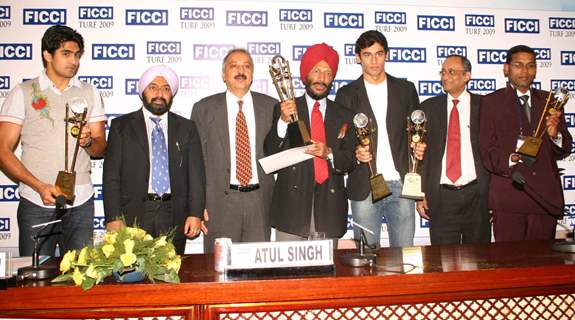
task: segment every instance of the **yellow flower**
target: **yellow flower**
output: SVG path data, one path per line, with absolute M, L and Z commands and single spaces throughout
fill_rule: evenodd
M 70 250 L 72 251 L 68 251 L 63 257 L 60 264 L 60 271 L 63 273 L 69 271 L 75 258 L 76 252 L 75 250 Z
M 146 235 L 147 234 L 146 231 L 140 228 L 135 228 L 136 230 L 135 234 L 135 238 L 140 239 L 144 239 L 144 238 Z
M 154 247 L 155 248 L 161 247 L 166 245 L 167 244 L 166 237 L 167 236 L 163 236 L 158 239 L 157 239 L 155 244 Z
M 113 253 L 115 249 L 113 245 L 109 244 L 107 244 L 102 247 L 102 251 L 107 259 L 108 258 L 109 258 L 112 253 Z
M 89 254 L 88 247 L 83 247 L 85 248 L 82 248 L 78 256 L 78 264 L 82 265 L 86 265 L 88 260 Z
M 130 239 L 126 239 L 124 242 L 125 252 L 128 254 L 133 252 L 133 249 L 135 245 L 135 241 Z
M 166 267 L 167 267 L 168 270 L 171 269 L 175 271 L 176 272 L 178 272 L 181 266 L 181 260 L 180 256 L 176 256 L 176 257 L 168 262 Z
M 76 267 L 74 270 L 73 275 L 73 280 L 75 284 L 75 285 L 80 286 L 83 282 L 85 277 L 84 276 L 80 271 L 79 268 Z
M 135 236 L 137 232 L 137 228 L 133 227 L 126 227 L 126 231 L 130 236 L 130 238 L 136 237 Z
M 143 240 L 148 241 L 154 240 L 153 239 L 153 237 L 149 234 L 147 234 L 145 235 Z
M 122 262 L 124 267 L 128 267 L 133 265 L 136 261 L 137 259 L 136 255 L 130 252 L 131 253 L 126 253 L 121 255 L 120 258 L 121 262 Z
M 95 267 L 91 263 L 87 269 L 86 272 L 86 276 L 91 278 L 96 279 L 98 278 L 98 273 Z
M 117 232 L 107 231 L 104 235 L 104 242 L 107 244 L 114 244 L 116 241 L 117 236 Z
M 176 254 L 175 249 L 172 247 L 170 251 L 168 253 L 168 258 L 170 258 L 170 259 L 174 257 Z

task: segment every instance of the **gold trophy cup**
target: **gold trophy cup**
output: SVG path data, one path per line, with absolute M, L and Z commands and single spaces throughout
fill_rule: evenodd
M 370 176 L 369 180 L 372 197 L 372 202 L 374 203 L 392 194 L 382 174 L 375 173 L 373 169 L 372 160 L 366 164 L 368 164 Z M 372 123 L 364 113 L 359 113 L 354 116 L 353 121 L 356 131 L 356 135 L 361 145 L 366 146 L 370 145 L 372 137 L 372 134 L 375 130 Z
M 72 204 L 75 197 L 75 185 L 76 173 L 74 170 L 78 152 L 79 150 L 79 137 L 83 127 L 86 123 L 85 119 L 87 114 L 87 102 L 82 98 L 72 98 L 66 103 L 65 120 L 65 167 L 63 171 L 59 171 L 56 179 L 55 186 L 64 196 L 68 204 Z M 69 135 L 76 138 L 76 142 L 71 166 L 68 169 L 68 143 Z M 69 131 L 69 122 L 73 124 Z M 69 116 L 71 110 L 72 116 Z
M 569 91 L 563 87 L 558 87 L 553 91 L 549 92 L 544 109 L 538 122 L 537 127 L 532 136 L 526 137 L 524 142 L 518 150 L 517 153 L 521 155 L 524 162 L 529 165 L 534 163 L 542 143 L 542 136 L 546 133 L 545 127 L 542 128 L 543 121 L 547 114 L 553 114 L 557 111 L 562 109 L 569 99 Z
M 426 133 L 426 117 L 424 112 L 420 110 L 415 110 L 407 120 L 408 144 L 410 168 L 404 179 L 402 191 L 400 197 L 416 200 L 424 200 L 425 195 L 421 190 L 421 176 L 417 173 L 418 161 L 410 145 L 413 143 L 423 142 L 424 137 Z
M 278 93 L 281 102 L 289 100 L 294 100 L 295 96 L 289 63 L 282 55 L 276 55 L 271 59 L 271 63 L 269 66 L 269 71 L 274 85 Z M 291 121 L 288 125 L 287 133 L 291 147 L 301 146 L 311 144 L 310 134 L 303 120 L 299 120 L 297 112 L 292 115 Z

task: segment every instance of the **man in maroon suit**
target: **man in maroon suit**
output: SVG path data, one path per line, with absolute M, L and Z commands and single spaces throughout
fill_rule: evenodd
M 545 103 L 548 93 L 531 87 L 536 75 L 537 67 L 534 49 L 523 45 L 518 45 L 508 50 L 506 62 L 503 71 L 509 81 L 507 87 L 498 90 L 484 97 L 481 102 L 480 113 L 480 148 L 482 161 L 491 175 L 489 205 L 493 212 L 493 228 L 496 241 L 553 239 L 555 234 L 556 220 L 563 215 L 564 202 L 559 170 L 556 161 L 564 158 L 570 154 L 572 140 L 561 111 L 543 114 L 542 143 L 534 162 L 530 162 L 516 152 L 518 148 L 536 129 L 544 111 Z

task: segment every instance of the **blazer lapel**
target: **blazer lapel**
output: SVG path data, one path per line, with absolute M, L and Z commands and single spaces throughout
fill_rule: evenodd
M 362 108 L 361 112 L 363 112 L 367 115 L 369 119 L 374 121 L 373 123 L 376 134 L 372 134 L 372 138 L 371 147 L 374 153 L 374 156 L 377 156 L 378 136 L 377 131 L 378 133 L 378 126 L 373 109 L 370 103 L 365 84 L 363 76 L 361 76 L 358 83 L 359 84 L 356 89 L 357 91 L 356 97 L 358 97 L 358 105 Z M 382 121 L 382 119 L 379 120 Z
M 145 156 L 148 161 L 147 162 L 149 165 L 149 147 L 148 143 L 147 130 L 142 110 L 135 113 L 132 119 L 131 124 L 131 128 L 133 132 L 133 135 L 138 143 L 143 148 Z
M 307 106 L 307 100 L 305 94 L 296 99 L 296 105 L 299 119 L 304 121 L 305 124 L 308 129 L 310 134 L 311 134 L 311 128 L 309 116 L 309 106 Z
M 228 122 L 234 119 L 228 119 L 227 106 L 226 96 L 224 92 L 217 100 L 215 105 L 213 107 L 213 111 L 211 114 L 212 118 L 210 122 L 214 124 L 214 128 L 210 128 L 210 130 L 216 130 L 219 136 L 220 144 L 222 147 L 222 155 L 226 160 L 228 169 L 230 166 L 230 138 Z
M 449 108 L 448 103 L 447 95 L 443 95 L 439 105 L 433 110 L 434 114 L 425 116 L 431 116 L 431 117 L 435 116 L 438 118 L 437 125 L 439 129 L 439 141 L 443 141 L 443 142 L 447 141 L 448 121 L 449 114 L 448 113 Z M 441 152 L 442 158 L 445 153 L 446 149 L 446 143 L 442 143 L 443 148 L 442 148 Z
M 258 146 L 263 146 L 264 142 L 267 132 L 264 132 L 265 126 L 262 124 L 265 120 L 264 115 L 265 117 L 266 112 L 264 104 L 260 102 L 259 97 L 254 95 L 250 92 L 252 96 L 253 105 L 254 111 L 254 116 L 256 131 L 256 143 L 255 145 L 256 159 L 264 158 L 263 148 L 258 148 Z
M 175 169 L 180 166 L 181 148 L 182 146 L 178 139 L 179 139 L 179 123 L 174 115 L 170 111 L 168 114 L 168 135 L 167 139 L 168 147 L 168 153 L 170 173 L 170 180 L 173 181 L 176 176 Z

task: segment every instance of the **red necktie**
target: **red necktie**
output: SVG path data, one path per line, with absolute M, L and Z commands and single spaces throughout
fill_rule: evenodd
M 243 101 L 238 99 L 239 110 L 236 117 L 236 178 L 242 187 L 248 184 L 252 177 L 251 164 L 251 158 L 248 129 L 245 116 L 242 111 Z
M 319 109 L 320 104 L 316 101 L 314 104 L 311 116 L 311 139 L 315 141 L 320 141 L 324 143 L 326 142 L 324 124 L 322 115 Z M 317 184 L 322 184 L 328 177 L 328 166 L 326 160 L 316 156 L 312 159 L 314 159 L 314 174 L 315 180 Z
M 446 158 L 446 176 L 454 183 L 458 180 L 461 175 L 461 139 L 460 130 L 459 113 L 457 107 L 459 100 L 453 98 L 453 107 L 450 114 L 449 119 L 447 143 Z

